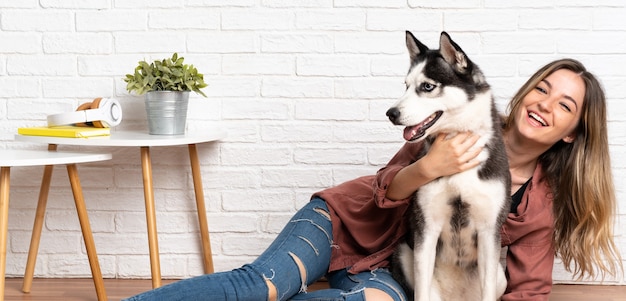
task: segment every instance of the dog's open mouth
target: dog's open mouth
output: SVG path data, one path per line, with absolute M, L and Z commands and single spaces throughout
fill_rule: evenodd
M 420 138 L 424 135 L 426 130 L 432 126 L 441 116 L 443 113 L 443 111 L 437 111 L 431 115 L 421 122 L 416 125 L 411 126 L 407 126 L 404 130 L 404 139 L 407 141 L 412 141 L 416 140 Z

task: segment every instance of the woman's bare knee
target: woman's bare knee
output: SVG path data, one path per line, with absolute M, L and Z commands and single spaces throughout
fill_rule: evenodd
M 365 298 L 365 300 L 382 301 L 393 301 L 393 299 L 390 295 L 383 291 L 379 289 L 375 288 L 365 288 L 364 292 Z
M 277 288 L 276 287 L 269 279 L 266 279 L 266 283 L 268 287 L 268 299 L 269 301 L 273 301 L 278 300 Z

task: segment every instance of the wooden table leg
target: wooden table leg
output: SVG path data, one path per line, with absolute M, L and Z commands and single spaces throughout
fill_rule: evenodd
M 10 176 L 10 167 L 3 166 L 0 170 L 0 301 L 4 301 L 5 284 L 6 262 L 7 249 L 8 229 L 9 192 Z
M 193 180 L 196 199 L 197 210 L 203 255 L 204 263 L 204 269 L 205 273 L 213 273 L 214 271 L 211 246 L 206 213 L 205 201 L 201 176 L 200 166 L 198 158 L 197 149 L 195 144 L 189 144 L 188 146 Z
M 76 165 L 74 164 L 68 164 L 67 167 L 68 174 L 71 185 L 77 212 L 88 257 L 92 274 L 93 281 L 95 286 L 97 296 L 99 301 L 106 301 L 107 299 L 106 293 L 102 276 L 98 259 L 94 240 L 90 225 L 79 178 Z
M 156 220 L 156 213 L 154 195 L 151 161 L 149 147 L 143 146 L 141 149 L 141 156 L 143 180 L 145 203 L 149 250 L 152 278 L 152 287 L 156 288 L 161 286 L 161 277 L 159 253 Z
M 39 196 L 31 238 L 28 257 L 24 275 L 22 290 L 25 293 L 29 293 L 31 289 L 40 241 L 47 203 L 51 180 L 54 166 L 52 165 L 46 165 L 44 169 Z M 53 151 L 57 149 L 57 145 L 51 144 L 47 147 L 49 151 Z

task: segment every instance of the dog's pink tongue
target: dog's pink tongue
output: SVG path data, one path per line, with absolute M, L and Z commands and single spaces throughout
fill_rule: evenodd
M 404 129 L 404 133 L 403 134 L 404 138 L 406 141 L 410 141 L 417 133 L 419 128 L 419 126 L 409 126 Z

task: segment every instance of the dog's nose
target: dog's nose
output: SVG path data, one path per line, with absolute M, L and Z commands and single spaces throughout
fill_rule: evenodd
M 395 107 L 393 107 L 387 110 L 386 115 L 392 123 L 396 124 L 397 121 L 401 114 L 400 110 Z

